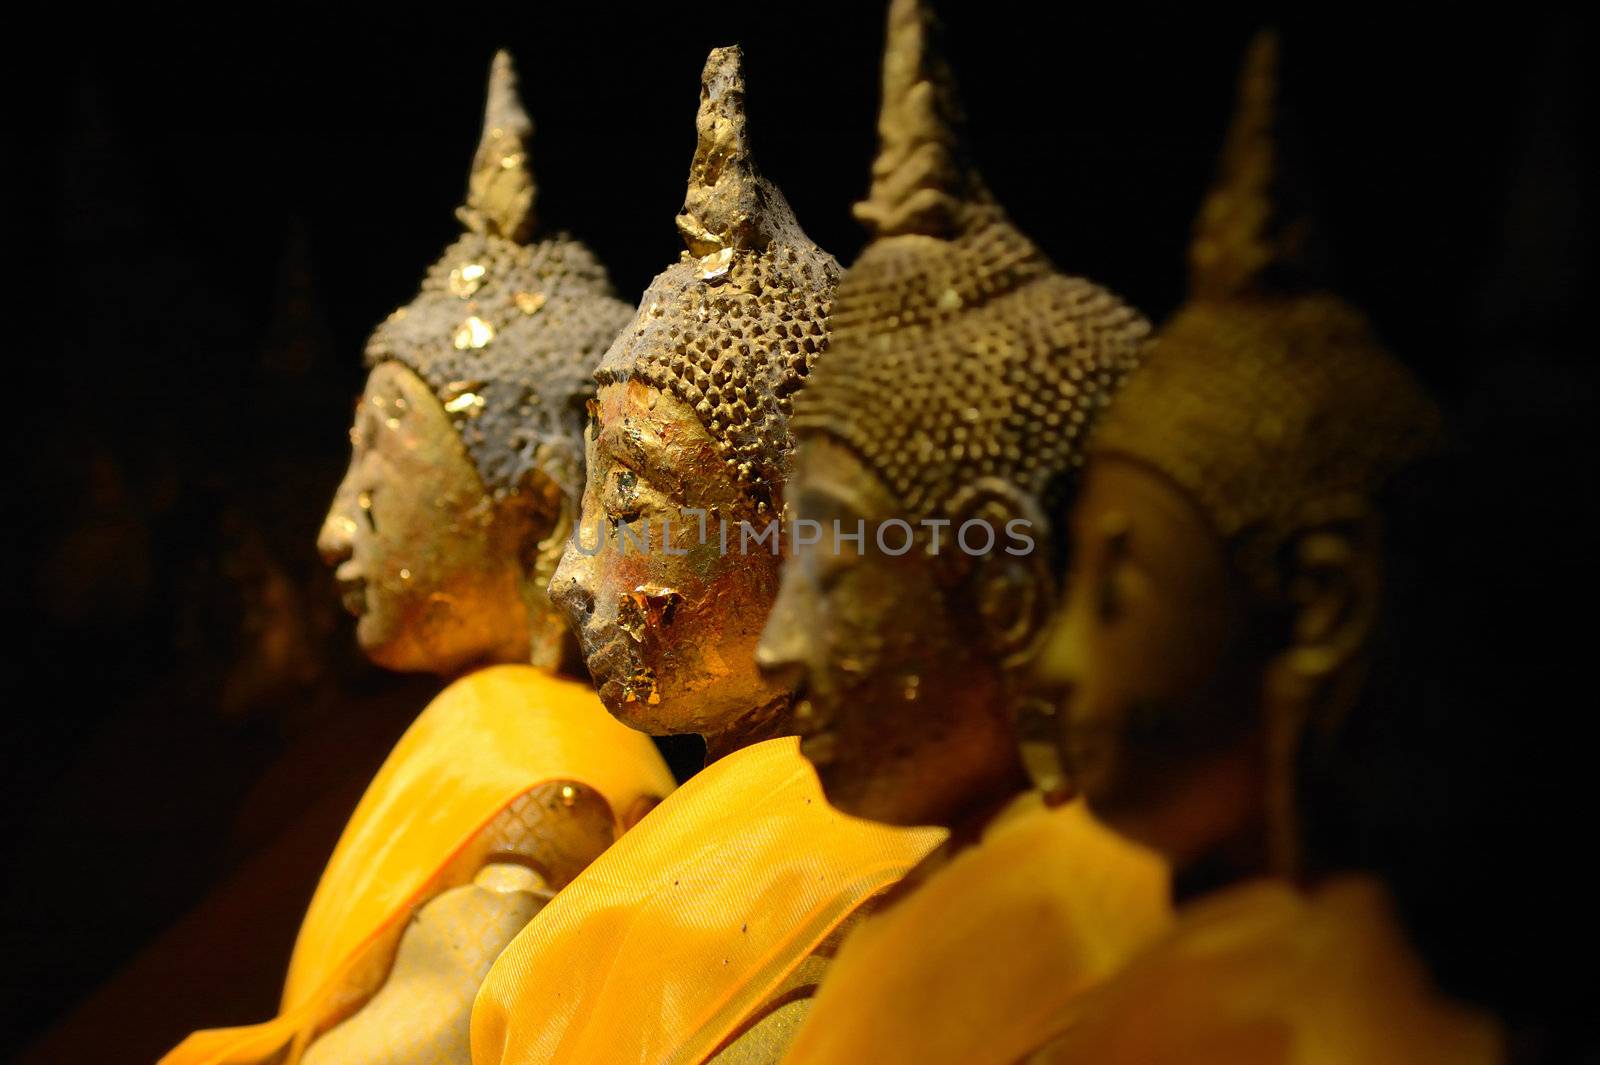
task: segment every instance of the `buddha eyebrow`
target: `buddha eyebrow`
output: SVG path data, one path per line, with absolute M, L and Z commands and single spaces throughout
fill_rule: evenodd
M 621 455 L 639 473 L 652 482 L 661 483 L 665 480 L 662 475 L 664 471 L 658 465 L 654 456 L 644 449 L 635 438 L 624 430 L 613 426 L 601 429 L 596 438 L 598 446 L 614 455 Z
M 801 488 L 797 502 L 802 510 L 807 511 L 818 520 L 823 521 L 840 520 L 845 521 L 864 520 L 864 516 L 832 491 L 807 488 Z

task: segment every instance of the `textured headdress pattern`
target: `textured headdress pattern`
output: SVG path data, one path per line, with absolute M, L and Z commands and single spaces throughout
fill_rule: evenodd
M 1251 581 L 1267 594 L 1276 591 L 1278 553 L 1300 529 L 1358 513 L 1393 473 L 1442 442 L 1440 414 L 1406 370 L 1380 346 L 1361 312 L 1317 286 L 1302 262 L 1310 221 L 1273 200 L 1282 178 L 1274 137 L 1277 38 L 1263 33 L 1250 46 L 1242 75 L 1237 112 L 1225 145 L 1218 180 L 1203 204 L 1191 247 L 1191 297 L 1152 343 L 1148 364 L 1125 387 L 1094 438 L 1091 451 L 1133 458 L 1162 472 L 1197 503 Z
M 586 247 L 562 233 L 533 240 L 535 187 L 527 155 L 532 125 L 517 95 L 516 78 L 509 55 L 501 51 L 492 62 L 483 134 L 471 172 L 466 204 L 457 211 L 466 231 L 429 270 L 415 299 L 378 326 L 367 343 L 366 360 L 370 367 L 391 359 L 413 370 L 429 384 L 453 419 L 487 488 L 496 493 L 517 490 L 532 469 L 544 470 L 571 499 L 582 492 L 584 404 L 593 393 L 592 372 L 602 353 L 629 319 L 631 309 L 615 297 L 604 268 Z
M 894 0 L 890 7 L 879 127 L 880 147 L 869 196 L 855 211 L 875 238 L 839 284 L 834 311 L 833 352 L 796 403 L 795 432 L 828 435 L 852 449 L 895 495 L 911 518 L 956 512 L 966 489 L 986 478 L 997 478 L 1035 499 L 1081 462 L 1084 440 L 1095 417 L 1139 358 L 1150 326 L 1135 310 L 1092 282 L 1056 273 L 1041 251 L 1011 225 L 963 153 L 957 104 L 950 75 L 930 40 L 932 23 L 919 0 Z
M 675 220 L 687 247 L 678 260 L 656 277 L 643 296 L 633 322 L 621 331 L 595 376 L 601 385 L 637 379 L 671 394 L 692 408 L 721 451 L 756 507 L 775 503 L 789 472 L 793 443 L 788 426 L 791 402 L 829 342 L 829 311 L 840 270 L 836 261 L 805 235 L 780 191 L 757 172 L 751 158 L 744 106 L 743 54 L 736 46 L 712 50 L 704 67 L 696 126 L 698 138 L 683 209 Z

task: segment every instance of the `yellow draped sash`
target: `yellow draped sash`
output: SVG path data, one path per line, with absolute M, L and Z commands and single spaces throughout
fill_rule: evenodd
M 1011 1065 L 1053 1033 L 1062 1005 L 1126 961 L 1165 929 L 1170 921 L 1166 867 L 1156 855 L 1125 842 L 1092 820 L 1079 802 L 1051 811 L 1033 794 L 1018 799 L 987 828 L 982 839 L 852 931 L 831 966 L 784 1065 L 837 1065 L 843 1063 L 942 1065 Z
M 944 838 L 941 829 L 900 830 L 853 819 L 830 808 L 795 739 L 765 741 L 719 759 L 679 789 L 583 872 L 501 954 L 478 995 L 471 1031 L 474 1065 L 596 1065 L 689 1065 L 703 1061 L 768 999 L 783 980 L 862 904 L 899 879 Z
M 1305 894 L 1282 881 L 1263 880 L 1222 890 L 1183 909 L 1172 931 L 1117 976 L 1075 1002 L 1057 1019 L 1062 1035 L 1029 1061 L 1041 1065 L 1087 1062 L 1106 1065 L 1493 1065 L 1506 1059 L 1500 1030 L 1493 1020 L 1442 999 L 1401 932 L 1384 887 L 1374 879 L 1350 875 Z
M 356 1009 L 380 983 L 408 917 L 423 901 L 454 884 L 441 875 L 475 836 L 515 799 L 541 783 L 569 779 L 597 789 L 619 815 L 644 796 L 668 794 L 674 781 L 649 738 L 614 721 L 589 687 L 530 666 L 501 665 L 472 672 L 441 692 L 402 737 L 368 788 L 340 838 L 313 897 L 291 956 L 279 1016 L 263 1024 L 195 1032 L 161 1060 L 161 1065 L 256 1065 L 286 1051 L 285 1065 L 295 1062 L 313 1037 Z M 468 881 L 476 870 L 463 870 L 459 879 Z

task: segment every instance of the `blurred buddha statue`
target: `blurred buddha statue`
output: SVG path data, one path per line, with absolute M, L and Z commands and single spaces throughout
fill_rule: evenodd
M 940 841 L 937 831 L 904 831 L 845 818 L 827 806 L 792 734 L 792 691 L 758 671 L 753 653 L 778 587 L 784 543 L 777 523 L 791 463 L 790 403 L 828 346 L 829 309 L 840 268 L 801 229 L 781 192 L 754 169 L 747 137 L 741 52 L 720 47 L 705 62 L 697 121 L 698 141 L 678 227 L 688 250 L 654 280 L 598 369 L 581 524 L 551 582 L 551 594 L 577 631 L 601 699 L 620 721 L 651 734 L 696 733 L 706 738 L 708 764 L 574 881 L 504 953 L 484 983 L 471 1023 L 475 1065 L 526 1063 L 773 1061 L 781 1054 L 843 926 Z
M 351 429 L 353 456 L 318 541 L 357 620 L 360 646 L 380 666 L 453 678 L 399 741 L 350 819 L 310 904 L 290 960 L 279 1017 L 262 1025 L 197 1032 L 164 1059 L 166 1063 L 465 1063 L 471 1004 L 489 964 L 530 917 L 674 783 L 650 740 L 615 723 L 584 682 L 557 672 L 574 656 L 544 589 L 572 524 L 582 477 L 582 424 L 592 366 L 629 316 L 591 252 L 565 235 L 536 236 L 527 146 L 532 126 L 518 99 L 511 61 L 501 52 L 492 64 L 485 128 L 460 216 L 466 230 L 430 271 L 417 298 L 378 327 L 368 344 L 369 377 Z
M 1043 515 L 1071 486 L 1089 426 L 1140 356 L 1150 327 L 1137 312 L 1098 285 L 1059 273 L 1008 220 L 965 155 L 951 78 L 931 38 L 935 28 L 920 0 L 893 0 L 889 12 L 879 150 L 868 199 L 856 209 L 874 239 L 838 285 L 832 350 L 796 401 L 797 464 L 790 495 L 799 532 L 759 654 L 770 675 L 799 680 L 801 744 L 834 808 L 878 823 L 946 826 L 952 834 L 843 944 L 786 1062 L 1010 1063 L 1039 1045 L 1058 1006 L 1160 933 L 1168 916 L 1166 869 L 1155 855 L 1124 842 L 1090 820 L 1080 803 L 1050 808 L 1032 791 L 1019 756 L 1013 720 L 1022 667 L 1051 615 L 1060 580 L 1057 535 Z
M 1119 395 L 1093 438 L 1083 486 L 1071 518 L 1071 572 L 1064 604 L 1039 659 L 1038 678 L 1062 709 L 1060 746 L 1094 811 L 1116 830 L 1165 854 L 1172 864 L 1181 904 L 1175 929 L 1112 980 L 1062 1012 L 1059 1037 L 1034 1060 L 1249 1065 L 1493 1062 L 1502 1056 L 1496 1024 L 1444 999 L 1407 943 L 1383 884 L 1373 877 L 1308 865 L 1299 810 L 1308 767 L 1325 763 L 1346 715 L 1371 697 L 1370 672 L 1393 601 L 1390 526 L 1441 440 L 1440 415 L 1407 372 L 1380 347 L 1362 313 L 1318 286 L 1309 268 L 1310 228 L 1293 203 L 1274 135 L 1276 41 L 1265 35 L 1247 53 L 1238 113 L 1224 151 L 1219 182 L 1205 201 L 1192 245 L 1190 299 L 1154 340 L 1148 361 Z

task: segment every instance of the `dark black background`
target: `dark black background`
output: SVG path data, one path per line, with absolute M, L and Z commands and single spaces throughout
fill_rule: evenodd
M 10 197 L 19 344 L 9 352 L 13 456 L 5 598 L 13 620 L 0 744 L 4 765 L 3 1051 L 64 1025 L 30 1060 L 147 1061 L 192 1027 L 265 1019 L 314 874 L 362 784 L 436 683 L 383 675 L 360 662 L 312 546 L 342 464 L 363 339 L 453 236 L 493 49 L 512 48 L 533 117 L 541 217 L 591 243 L 629 299 L 680 249 L 672 224 L 692 148 L 698 72 L 709 46 L 744 43 L 755 152 L 814 238 L 848 264 L 864 240 L 847 209 L 864 191 L 872 152 L 883 15 L 878 3 L 528 4 L 345 13 L 267 6 L 66 18 L 17 49 L 7 168 L 25 190 Z M 1594 704 L 1561 694 L 1582 673 L 1588 551 L 1593 343 L 1578 345 L 1579 279 L 1591 234 L 1579 163 L 1579 84 L 1587 26 L 1526 8 L 1491 21 L 1339 6 L 1282 18 L 1286 94 L 1298 113 L 1342 290 L 1370 311 L 1388 341 L 1447 402 L 1475 449 L 1470 517 L 1450 546 L 1477 623 L 1433 660 L 1500 667 L 1374 770 L 1397 817 L 1388 848 L 1412 923 L 1446 984 L 1509 1012 L 1530 1049 L 1550 1048 L 1548 1017 L 1584 984 L 1556 970 L 1586 923 L 1576 728 Z M 1159 320 L 1181 300 L 1186 236 L 1230 110 L 1236 61 L 1263 11 L 1170 14 L 992 2 L 943 5 L 978 161 L 1013 218 L 1065 268 L 1109 284 Z M 250 920 L 180 918 L 230 890 L 254 900 Z

